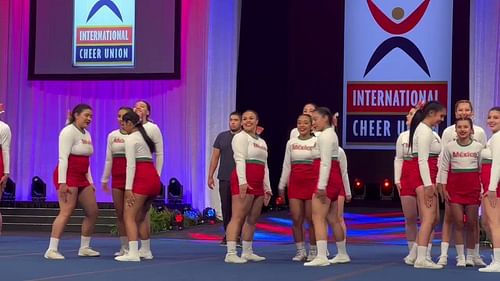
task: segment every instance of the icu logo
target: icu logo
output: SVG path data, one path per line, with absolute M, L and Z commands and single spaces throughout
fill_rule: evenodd
M 430 77 L 430 72 L 424 57 L 418 48 L 413 42 L 406 38 L 401 36 L 394 36 L 387 39 L 378 46 L 372 55 L 364 72 L 364 77 L 390 52 L 397 47 L 403 51 L 419 65 L 422 70 Z M 430 2 L 430 0 L 425 0 L 404 20 L 398 23 L 394 22 L 375 5 L 372 0 L 366 0 L 371 14 L 379 26 L 388 33 L 395 35 L 400 35 L 411 31 L 420 21 L 425 13 Z M 404 10 L 399 7 L 395 7 L 392 11 L 392 17 L 396 20 L 402 19 L 404 15 Z
M 107 6 L 123 23 L 123 20 L 119 9 L 116 5 L 112 0 L 99 0 L 99 1 L 95 3 L 88 15 L 86 22 L 88 22 L 102 7 Z

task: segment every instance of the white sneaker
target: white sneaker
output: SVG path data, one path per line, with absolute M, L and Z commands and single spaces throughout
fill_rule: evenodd
M 338 254 L 333 258 L 328 261 L 332 264 L 342 264 L 349 263 L 351 261 L 349 256 L 346 254 Z
M 57 260 L 62 260 L 66 258 L 61 254 L 61 253 L 56 250 L 52 249 L 49 249 L 45 252 L 44 257 L 44 258 L 48 259 Z
M 126 248 L 120 248 L 120 250 L 119 251 L 114 253 L 114 256 L 119 256 L 126 255 L 128 253 L 128 249 Z
M 444 267 L 441 265 L 435 264 L 435 263 L 426 259 L 422 259 L 424 260 L 417 260 L 414 264 L 414 268 L 425 269 L 441 269 Z
M 416 257 L 412 257 L 409 255 L 407 255 L 404 259 L 405 264 L 412 266 L 413 266 L 416 260 Z
M 294 261 L 299 261 L 301 262 L 306 260 L 307 259 L 307 255 L 305 250 L 297 250 L 296 255 L 291 259 Z
M 139 262 L 141 261 L 139 255 L 130 255 L 130 253 L 127 253 L 127 254 L 120 256 L 115 257 L 116 262 L 117 261 L 126 262 Z
M 315 249 L 311 250 L 310 249 L 308 256 L 307 255 L 307 260 L 308 262 L 314 260 L 316 258 L 317 254 L 317 250 L 313 250 Z
M 459 267 L 466 267 L 467 263 L 466 264 L 466 260 L 464 255 L 457 256 L 457 261 L 456 266 Z
M 152 254 L 152 251 L 139 250 L 139 257 L 146 260 L 152 260 L 154 258 Z
M 89 247 L 85 247 L 87 248 L 80 248 L 78 252 L 78 256 L 83 257 L 96 257 L 100 256 L 100 253 L 94 250 Z
M 483 260 L 481 256 L 474 256 L 472 257 L 473 265 L 475 266 L 479 266 L 483 267 L 488 265 L 483 261 Z
M 479 272 L 500 272 L 500 262 L 492 262 L 491 264 L 485 267 L 481 268 L 478 269 Z
M 254 253 L 249 253 L 251 254 L 242 254 L 241 258 L 247 260 L 247 261 L 251 261 L 258 262 L 266 260 L 266 258 L 258 255 Z
M 447 258 L 449 257 L 445 256 L 441 255 L 443 256 L 440 256 L 438 261 L 437 264 L 442 266 L 446 266 L 447 264 Z
M 246 259 L 240 258 L 237 254 L 231 253 L 227 253 L 224 260 L 227 263 L 232 263 L 239 264 L 246 263 L 247 261 Z
M 330 265 L 330 264 L 329 260 L 325 257 L 320 257 L 316 256 L 312 261 L 304 263 L 304 266 L 326 266 Z

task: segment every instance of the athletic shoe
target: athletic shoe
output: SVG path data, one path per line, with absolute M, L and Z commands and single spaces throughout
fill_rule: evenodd
M 330 265 L 330 264 L 329 260 L 325 257 L 320 257 L 316 256 L 312 261 L 304 263 L 304 266 L 326 266 Z
M 414 257 L 409 256 L 411 255 L 407 255 L 404 259 L 405 264 L 412 266 L 413 266 L 416 260 L 416 256 Z
M 414 265 L 414 268 L 425 269 L 441 269 L 444 267 L 441 265 L 435 264 L 435 263 L 426 259 L 422 259 L 424 260 L 417 260 Z
M 247 261 L 246 259 L 240 258 L 237 254 L 231 253 L 227 253 L 224 260 L 227 263 L 232 263 L 239 264 L 246 263 Z
M 437 264 L 442 266 L 446 266 L 447 264 L 447 258 L 449 257 L 445 256 L 441 255 L 443 256 L 440 256 L 438 261 Z
M 241 258 L 247 260 L 247 261 L 251 261 L 258 262 L 266 260 L 266 258 L 258 255 L 254 253 L 249 253 L 251 254 L 242 254 Z
M 315 259 L 317 255 L 317 249 L 310 249 L 309 253 L 307 257 L 307 261 L 311 261 Z
M 140 258 L 139 255 L 130 255 L 130 253 L 128 253 L 125 255 L 115 257 L 116 262 L 117 261 L 126 262 L 140 262 Z
M 472 257 L 473 265 L 475 266 L 479 266 L 483 267 L 488 265 L 483 261 L 483 260 L 481 256 L 474 256 Z
M 307 260 L 307 255 L 305 249 L 303 250 L 297 250 L 296 255 L 291 259 L 294 261 L 298 261 L 302 262 L 306 260 Z
M 119 252 L 115 252 L 114 255 L 115 256 L 119 256 L 126 255 L 128 253 L 128 249 L 126 248 L 122 248 L 124 247 L 120 248 Z
M 491 264 L 485 267 L 481 268 L 478 269 L 479 272 L 500 272 L 500 262 L 494 262 L 494 260 Z
M 61 253 L 56 250 L 52 249 L 48 249 L 45 253 L 43 258 L 57 260 L 62 260 L 66 258 L 61 254 Z
M 152 260 L 153 258 L 153 256 L 151 251 L 147 251 L 140 249 L 139 252 L 139 257 L 146 260 Z
M 466 267 L 467 263 L 466 264 L 466 260 L 464 255 L 457 256 L 457 261 L 456 266 L 459 267 Z
M 349 256 L 346 254 L 338 254 L 333 258 L 328 261 L 332 264 L 342 264 L 349 263 L 351 261 Z
M 84 247 L 86 248 L 80 248 L 78 252 L 78 256 L 83 257 L 96 257 L 100 256 L 100 253 L 94 250 L 89 247 Z

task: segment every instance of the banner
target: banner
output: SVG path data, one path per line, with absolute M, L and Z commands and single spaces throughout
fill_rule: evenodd
M 134 67 L 135 5 L 135 0 L 74 0 L 74 10 L 73 53 L 73 67 Z
M 450 103 L 452 40 L 452 0 L 350 0 L 345 2 L 344 71 L 343 143 L 346 149 L 394 149 L 395 143 L 399 134 L 406 130 L 405 117 L 408 111 L 420 101 L 436 100 L 449 108 Z

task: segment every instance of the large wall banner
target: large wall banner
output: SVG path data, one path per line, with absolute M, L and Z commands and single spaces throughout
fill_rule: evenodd
M 347 0 L 345 4 L 344 67 L 344 93 L 343 143 L 347 149 L 393 149 L 399 133 L 406 130 L 405 117 L 408 111 L 420 101 L 437 100 L 449 108 L 451 79 L 452 37 L 452 0 Z
M 78 67 L 125 67 L 134 67 L 134 59 L 135 0 L 74 0 L 74 21 L 73 44 L 73 66 Z

